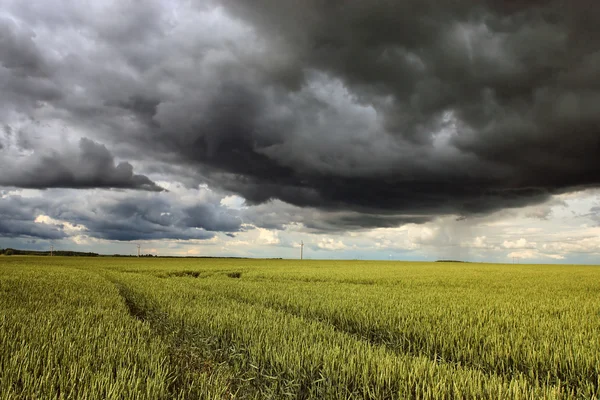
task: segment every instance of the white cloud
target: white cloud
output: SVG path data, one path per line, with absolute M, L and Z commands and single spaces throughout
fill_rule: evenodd
M 494 249 L 498 247 L 494 245 L 489 243 L 488 244 L 488 240 L 486 236 L 477 236 L 470 242 L 466 242 L 463 246 L 468 247 L 479 249 Z
M 255 243 L 265 245 L 275 245 L 280 244 L 279 234 L 277 231 L 260 228 L 257 228 L 259 235 L 255 242 Z
M 507 257 L 512 259 L 516 259 L 516 261 L 522 260 L 542 259 L 546 258 L 559 260 L 563 260 L 565 257 L 561 255 L 557 254 L 547 254 L 534 250 L 524 250 L 508 253 Z
M 347 246 L 340 240 L 335 240 L 331 238 L 323 238 L 317 243 L 317 247 L 324 250 L 334 251 L 339 250 L 343 250 L 347 248 Z
M 34 221 L 36 223 L 43 224 L 52 225 L 56 226 L 60 228 L 69 235 L 73 236 L 77 234 L 81 235 L 81 232 L 88 231 L 86 227 L 82 225 L 76 225 L 69 222 L 52 218 L 46 215 L 41 214 L 36 217 Z
M 222 200 L 221 198 L 220 204 L 228 208 L 233 209 L 239 210 L 245 208 L 245 199 L 239 196 L 235 195 L 225 196 Z
M 536 247 L 536 243 L 532 243 L 528 242 L 525 238 L 521 238 L 515 241 L 509 241 L 505 240 L 502 245 L 504 248 L 509 249 L 529 249 L 534 248 Z
M 434 244 L 440 241 L 440 237 L 442 233 L 439 226 L 432 226 L 428 224 L 426 225 L 414 225 L 410 227 L 408 232 L 408 236 L 411 242 L 415 244 Z

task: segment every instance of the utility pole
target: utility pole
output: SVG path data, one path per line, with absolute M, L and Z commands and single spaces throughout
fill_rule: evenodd
M 50 247 L 50 256 L 54 256 L 53 255 L 54 246 L 52 244 Z
M 301 242 L 301 261 L 303 258 L 303 248 L 304 244 L 302 240 Z
M 140 248 L 141 248 L 140 244 L 137 244 L 137 257 L 140 257 Z

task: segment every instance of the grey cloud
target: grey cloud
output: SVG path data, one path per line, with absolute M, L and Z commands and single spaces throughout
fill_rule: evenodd
M 585 214 L 591 218 L 599 227 L 600 225 L 600 208 L 599 206 L 595 206 L 591 208 L 590 209 L 588 214 Z
M 210 203 L 203 203 L 190 207 L 184 204 L 180 204 L 171 196 L 152 197 L 146 196 L 131 196 L 126 198 L 121 197 L 107 201 L 101 201 L 96 203 L 92 214 L 72 215 L 68 213 L 60 214 L 65 218 L 76 221 L 85 226 L 100 237 L 113 240 L 158 239 L 162 238 L 177 239 L 207 239 L 213 237 L 215 232 L 235 232 L 241 230 L 241 221 L 232 215 L 233 211 L 226 210 L 218 205 Z
M 26 24 L 17 24 L 14 20 L 4 17 L 0 17 L 0 89 L 3 94 L 0 98 L 0 120 L 5 119 L 12 109 L 28 114 L 27 118 L 32 118 L 32 113 L 45 102 L 51 102 L 58 101 L 62 96 L 62 89 L 54 79 L 54 73 L 57 67 L 51 58 L 47 57 L 48 51 L 44 52 L 37 43 L 38 36 L 34 30 Z
M 0 222 L 0 237 L 18 238 L 27 237 L 33 237 L 53 240 L 62 239 L 67 236 L 61 229 L 57 227 L 40 224 L 30 221 L 17 220 L 12 218 L 3 218 Z
M 0 62 L 3 67 L 13 71 L 18 75 L 25 76 L 44 77 L 48 75 L 46 62 L 41 55 L 34 40 L 35 36 L 35 32 L 29 29 L 21 29 L 12 21 L 5 18 L 0 18 Z
M 53 240 L 65 238 L 67 236 L 59 227 L 36 223 L 34 222 L 37 215 L 36 211 L 40 209 L 41 203 L 34 201 L 28 201 L 18 196 L 13 196 L 6 198 L 3 196 L 0 200 L 0 237 L 9 238 L 25 238 L 32 237 Z
M 232 210 L 226 210 L 220 206 L 201 204 L 186 208 L 183 211 L 186 216 L 182 221 L 185 226 L 192 227 L 200 227 L 209 231 L 230 232 L 235 232 L 241 230 L 241 219 L 235 215 L 236 213 Z
M 164 190 L 144 175 L 134 174 L 132 165 L 127 162 L 115 163 L 114 157 L 105 146 L 83 137 L 79 143 L 79 148 L 77 152 L 56 152 L 38 157 L 34 155 L 27 157 L 24 161 L 7 159 L 0 161 L 3 166 L 3 173 L 0 177 L 0 185 L 27 188 L 92 188 L 96 187 L 113 188 L 128 188 L 155 191 Z
M 4 52 L 22 51 L 13 57 L 26 67 L 0 72 L 0 83 L 12 89 L 13 101 L 1 100 L 7 109 L 20 110 L 42 120 L 58 119 L 152 168 L 167 164 L 170 179 L 190 185 L 201 182 L 242 196 L 253 206 L 276 199 L 307 209 L 300 217 L 283 212 L 286 218 L 252 217 L 258 225 L 279 227 L 287 221 L 297 221 L 314 230 L 344 230 L 422 222 L 444 214 L 473 215 L 544 202 L 553 194 L 600 185 L 600 116 L 597 105 L 600 100 L 599 13 L 588 0 L 565 7 L 561 1 L 509 2 L 463 0 L 443 3 L 431 0 L 326 2 L 314 0 L 291 3 L 285 7 L 273 0 L 243 1 L 207 2 L 194 9 L 177 2 L 178 12 L 157 1 L 146 7 L 118 3 L 113 10 L 102 2 L 98 13 L 86 13 L 74 1 L 61 16 L 44 6 L 14 2 L 9 9 L 21 23 L 11 27 L 11 41 L 4 42 Z M 204 217 L 214 211 L 196 210 L 206 225 L 234 229 L 235 221 L 216 216 L 212 223 Z M 69 49 L 53 37 L 69 37 L 75 45 Z M 60 171 L 60 163 L 47 162 L 45 171 Z M 64 58 L 52 59 L 50 50 L 59 50 Z M 85 40 L 73 34 L 73 26 L 84 32 Z M 190 214 L 181 223 L 196 224 Z M 41 99 L 50 106 L 35 107 Z
M 74 190 L 61 190 L 53 189 L 49 197 L 22 197 L 17 195 L 7 194 L 0 200 L 0 237 L 35 237 L 49 239 L 68 238 L 68 233 L 61 226 L 34 222 L 39 215 L 44 215 L 59 221 L 65 221 L 85 229 L 76 232 L 78 234 L 103 239 L 121 241 L 166 239 L 179 239 L 183 240 L 196 239 L 202 240 L 214 237 L 216 232 L 225 232 L 234 233 L 242 230 L 241 221 L 234 210 L 229 210 L 219 205 L 218 198 L 205 198 L 202 202 L 197 198 L 191 198 L 184 201 L 171 193 L 149 194 L 141 192 L 113 192 L 97 190 L 93 192 L 74 196 Z M 189 204 L 193 199 L 197 204 L 193 206 Z

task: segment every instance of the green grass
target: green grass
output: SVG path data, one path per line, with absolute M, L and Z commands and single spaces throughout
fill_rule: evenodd
M 600 398 L 600 268 L 591 266 L 566 266 L 328 261 L 23 257 L 12 256 L 0 258 L 0 399 L 267 399 L 489 399 L 589 399 Z

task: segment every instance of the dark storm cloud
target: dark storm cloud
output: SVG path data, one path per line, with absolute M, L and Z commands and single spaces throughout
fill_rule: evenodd
M 46 239 L 59 239 L 74 235 L 82 235 L 95 238 L 122 241 L 168 239 L 209 239 L 215 236 L 215 232 L 225 232 L 234 233 L 242 230 L 241 221 L 235 210 L 228 210 L 220 205 L 217 198 L 206 198 L 202 201 L 195 197 L 195 205 L 188 204 L 191 200 L 183 201 L 172 193 L 164 192 L 158 195 L 152 195 L 139 192 L 119 192 L 98 191 L 74 196 L 74 190 L 51 190 L 52 197 L 23 197 L 12 194 L 4 194 L 0 201 L 0 237 L 36 237 Z M 55 221 L 65 221 L 81 229 L 66 229 L 63 224 Z M 35 220 L 40 216 L 51 218 L 50 224 Z
M 184 144 L 169 142 L 170 149 L 180 148 L 187 161 L 210 167 L 206 173 L 211 183 L 239 193 L 254 204 L 277 198 L 293 204 L 332 210 L 347 209 L 363 213 L 398 212 L 423 215 L 483 213 L 506 207 L 517 207 L 546 200 L 550 194 L 598 183 L 600 164 L 595 156 L 600 144 L 597 89 L 572 87 L 586 59 L 594 56 L 595 47 L 569 50 L 580 38 L 575 25 L 586 12 L 582 5 L 565 14 L 558 4 L 546 2 L 526 6 L 500 7 L 497 3 L 363 2 L 328 3 L 319 1 L 299 2 L 285 8 L 267 0 L 251 5 L 242 1 L 224 3 L 233 14 L 249 22 L 270 46 L 266 58 L 281 50 L 289 62 L 262 65 L 268 71 L 260 87 L 246 81 L 224 83 L 199 105 L 199 114 L 185 123 L 184 115 L 194 114 L 189 109 L 178 115 Z M 160 106 L 157 121 L 168 122 L 169 110 Z M 371 126 L 363 120 L 370 117 L 367 109 L 378 115 Z M 385 218 L 364 218 L 364 222 L 379 220 L 383 225 Z M 160 123 L 169 132 L 169 123 Z
M 543 202 L 551 195 L 600 184 L 600 52 L 600 10 L 592 0 L 575 1 L 566 8 L 563 1 L 377 1 L 300 1 L 283 4 L 274 0 L 201 2 L 195 7 L 176 2 L 168 6 L 154 1 L 144 8 L 131 3 L 96 3 L 93 13 L 73 1 L 60 14 L 48 3 L 11 2 L 7 8 L 14 20 L 2 22 L 0 83 L 12 95 L 0 101 L 4 108 L 41 121 L 63 121 L 153 171 L 162 169 L 170 180 L 192 185 L 191 181 L 239 194 L 252 206 L 276 199 L 301 207 L 317 208 L 288 218 L 316 230 L 344 230 L 422 222 L 443 214 L 471 215 Z M 209 228 L 233 229 L 236 223 L 200 207 L 179 220 L 183 227 L 195 223 L 194 211 Z M 17 179 L 35 188 L 37 182 L 52 181 L 61 164 L 40 158 L 38 173 Z M 278 227 L 286 224 L 282 218 L 253 217 L 258 225 Z M 3 126 L 15 118 L 0 111 Z M 129 180 L 136 176 L 128 169 Z
M 502 7 L 500 2 L 428 2 L 298 2 L 283 8 L 274 1 L 266 0 L 251 4 L 237 1 L 224 3 L 234 14 L 250 22 L 277 51 L 279 43 L 294 61 L 284 65 L 286 76 L 295 76 L 307 86 L 314 69 L 341 81 L 357 103 L 372 107 L 382 116 L 382 124 L 367 144 L 355 141 L 352 132 L 336 132 L 336 127 L 311 125 L 322 137 L 302 138 L 298 126 L 306 123 L 303 119 L 329 117 L 343 126 L 338 110 L 331 111 L 331 103 L 296 107 L 273 152 L 254 144 L 253 153 L 268 154 L 270 164 L 261 164 L 273 172 L 267 180 L 251 168 L 245 175 L 230 167 L 237 176 L 228 189 L 237 189 L 250 200 L 259 202 L 271 197 L 301 205 L 362 210 L 394 210 L 421 213 L 481 213 L 504 207 L 516 207 L 546 199 L 548 194 L 599 183 L 600 115 L 598 111 L 600 67 L 597 50 L 600 36 L 589 24 L 600 19 L 587 2 L 576 3 L 566 12 L 559 2 L 538 2 Z M 241 140 L 251 142 L 265 130 L 253 109 Z M 371 155 L 374 142 L 388 140 L 397 157 L 384 149 Z M 354 155 L 363 150 L 364 159 Z M 361 172 L 371 164 L 372 171 Z M 579 27 L 586 20 L 588 29 Z M 445 130 L 448 136 L 436 135 Z
M 134 174 L 132 165 L 127 162 L 121 162 L 116 164 L 113 156 L 105 146 L 88 139 L 81 138 L 78 151 L 55 152 L 39 157 L 27 157 L 23 160 L 11 160 L 7 158 L 0 162 L 3 172 L 0 176 L 0 185 L 39 189 L 52 188 L 129 188 L 153 191 L 159 191 L 164 190 L 144 175 Z

